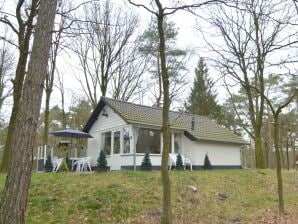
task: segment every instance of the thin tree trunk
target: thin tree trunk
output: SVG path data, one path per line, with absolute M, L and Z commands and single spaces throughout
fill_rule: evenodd
M 255 154 L 256 158 L 256 168 L 264 169 L 265 167 L 264 157 L 262 143 L 262 139 L 261 132 L 257 130 L 255 133 L 255 150 L 256 156 Z
M 287 166 L 287 167 L 288 172 L 290 168 L 289 155 L 289 139 L 287 136 L 286 145 L 286 152 Z
M 161 107 L 162 90 L 162 75 L 160 69 L 160 57 L 158 54 L 157 63 L 157 67 L 158 83 L 158 95 L 156 99 L 156 105 L 157 107 Z
M 15 78 L 13 81 L 13 105 L 10 119 L 8 129 L 7 138 L 6 138 L 4 150 L 0 167 L 0 172 L 2 173 L 7 172 L 9 162 L 12 149 L 12 147 L 15 131 L 16 133 L 16 122 L 17 116 L 19 109 L 19 103 L 21 96 L 23 88 L 23 84 L 25 76 L 27 60 L 28 60 L 30 40 L 31 38 L 33 27 L 33 20 L 37 12 L 37 0 L 33 0 L 31 4 L 31 10 L 30 15 L 28 19 L 25 24 L 22 20 L 19 25 L 19 32 L 18 36 L 19 48 L 19 55 Z M 20 8 L 17 8 L 17 13 L 20 13 Z M 20 3 L 19 1 L 18 7 Z
M 44 122 L 44 128 L 43 139 L 43 143 L 44 145 L 48 145 L 48 141 L 49 127 L 49 123 L 50 107 L 49 109 L 50 105 L 50 99 L 52 91 L 52 89 L 46 89 L 46 96 L 45 105 Z
M 172 223 L 172 218 L 171 195 L 171 183 L 169 175 L 168 166 L 168 161 L 170 145 L 170 136 L 169 113 L 170 102 L 169 95 L 169 79 L 168 72 L 166 66 L 165 43 L 164 31 L 163 26 L 163 22 L 164 18 L 162 5 L 159 0 L 155 0 L 157 5 L 159 9 L 158 20 L 158 26 L 159 38 L 160 42 L 159 45 L 159 49 L 161 64 L 162 80 L 164 97 L 163 102 L 163 112 L 162 110 L 163 122 L 162 130 L 163 136 L 163 141 L 162 164 L 162 170 L 163 196 L 163 211 L 162 224 L 168 224 Z
M 274 116 L 274 140 L 275 150 L 276 160 L 277 170 L 276 168 L 277 173 L 278 191 L 279 210 L 282 213 L 284 213 L 284 208 L 283 189 L 283 184 L 281 170 L 281 161 L 279 141 L 279 127 L 280 129 L 279 120 L 279 116 L 280 115 L 276 114 Z
M 30 184 L 33 159 L 33 151 L 35 140 L 40 110 L 43 89 L 48 59 L 48 55 L 51 43 L 51 33 L 54 22 L 57 0 L 40 1 L 40 13 L 38 17 L 30 61 L 28 67 L 28 74 L 26 77 L 23 88 L 23 92 L 19 106 L 19 111 L 16 116 L 16 131 L 12 143 L 12 152 L 14 156 L 10 160 L 7 179 L 6 180 L 0 207 L 0 224 L 20 224 L 25 223 L 25 213 L 27 205 L 28 192 Z

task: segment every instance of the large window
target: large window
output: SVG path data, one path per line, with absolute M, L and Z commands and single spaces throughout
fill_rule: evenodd
M 113 154 L 119 154 L 120 152 L 120 131 L 117 131 L 113 133 L 114 135 L 113 150 Z
M 102 148 L 106 154 L 107 155 L 111 155 L 111 132 L 106 132 L 102 134 Z
M 124 128 L 123 129 L 123 152 L 124 154 L 129 153 L 130 153 L 130 140 L 129 129 L 130 128 L 126 127 Z
M 137 142 L 136 147 L 136 152 L 139 153 L 143 153 L 147 151 L 150 153 L 155 154 L 160 154 L 160 132 L 159 130 L 155 130 L 149 129 L 140 128 L 138 134 Z

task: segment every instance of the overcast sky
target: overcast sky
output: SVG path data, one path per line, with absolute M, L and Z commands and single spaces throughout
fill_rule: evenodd
M 184 92 L 184 100 L 187 97 L 194 78 L 194 69 L 200 56 L 207 57 L 211 54 L 203 48 L 204 42 L 202 38 L 200 38 L 199 32 L 194 28 L 199 26 L 207 31 L 209 31 L 206 24 L 204 24 L 203 20 L 196 21 L 196 17 L 189 13 L 183 11 L 179 11 L 172 15 L 168 18 L 175 23 L 179 30 L 178 39 L 177 43 L 179 47 L 193 50 L 192 55 L 186 67 L 188 68 L 188 72 L 185 78 L 190 81 L 188 91 Z M 81 91 L 81 87 L 75 77 L 78 73 L 77 65 L 78 65 L 74 56 L 69 52 L 61 52 L 57 62 L 57 69 L 63 74 L 65 83 L 66 93 L 66 101 L 67 107 L 74 104 L 78 98 L 83 98 L 85 94 Z M 147 27 L 150 21 L 151 15 L 145 10 L 128 5 L 126 0 L 110 0 L 114 3 L 121 4 L 124 2 L 127 7 L 123 7 L 123 10 L 129 10 L 128 7 L 135 11 L 140 17 L 140 32 L 143 32 Z M 228 97 L 220 81 L 216 83 L 216 90 L 218 94 L 218 99 L 221 103 Z M 16 0 L 11 0 L 9 1 L 5 1 L 5 10 L 14 15 Z M 51 105 L 60 105 L 61 103 L 60 95 L 56 88 L 55 89 L 51 101 Z M 219 74 L 209 66 L 209 74 L 214 80 L 218 80 Z M 144 104 L 149 105 L 153 105 L 150 101 L 145 99 Z M 73 4 L 83 2 L 82 0 L 74 0 Z M 199 13 L 200 14 L 204 14 L 203 8 Z M 7 106 L 11 106 L 11 102 L 7 102 Z M 4 113 L 8 113 L 9 109 L 5 109 Z M 186 2 L 193 2 L 192 0 Z M 143 2 L 148 2 L 147 0 Z

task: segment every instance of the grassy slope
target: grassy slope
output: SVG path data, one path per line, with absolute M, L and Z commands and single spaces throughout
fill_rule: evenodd
M 34 174 L 30 190 L 27 218 L 27 223 L 137 223 L 157 223 L 161 214 L 161 181 L 159 172 L 127 172 L 113 172 L 105 174 L 88 174 L 83 175 L 73 174 Z M 175 223 L 230 223 L 229 219 L 237 217 L 243 223 L 256 223 L 263 217 L 277 212 L 277 201 L 275 172 L 270 170 L 218 170 L 218 171 L 170 172 L 173 185 L 173 208 Z M 285 207 L 288 213 L 298 218 L 298 171 L 284 172 Z M 217 200 L 218 192 L 226 194 L 228 198 L 224 201 Z M 4 188 L 4 178 L 3 174 L 0 178 L 0 189 Z M 198 192 L 192 192 L 188 185 L 196 186 Z

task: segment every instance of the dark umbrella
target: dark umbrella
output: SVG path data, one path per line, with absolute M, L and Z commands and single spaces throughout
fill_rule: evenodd
M 58 137 L 62 137 L 79 138 L 93 138 L 93 136 L 92 136 L 88 133 L 83 132 L 78 130 L 70 129 L 64 129 L 66 130 L 62 130 L 49 133 L 51 134 Z
M 52 132 L 49 133 L 57 137 L 67 137 L 71 138 L 71 144 L 72 146 L 72 142 L 73 138 L 93 138 L 93 136 L 92 136 L 88 133 L 73 129 L 67 129 L 58 131 Z

